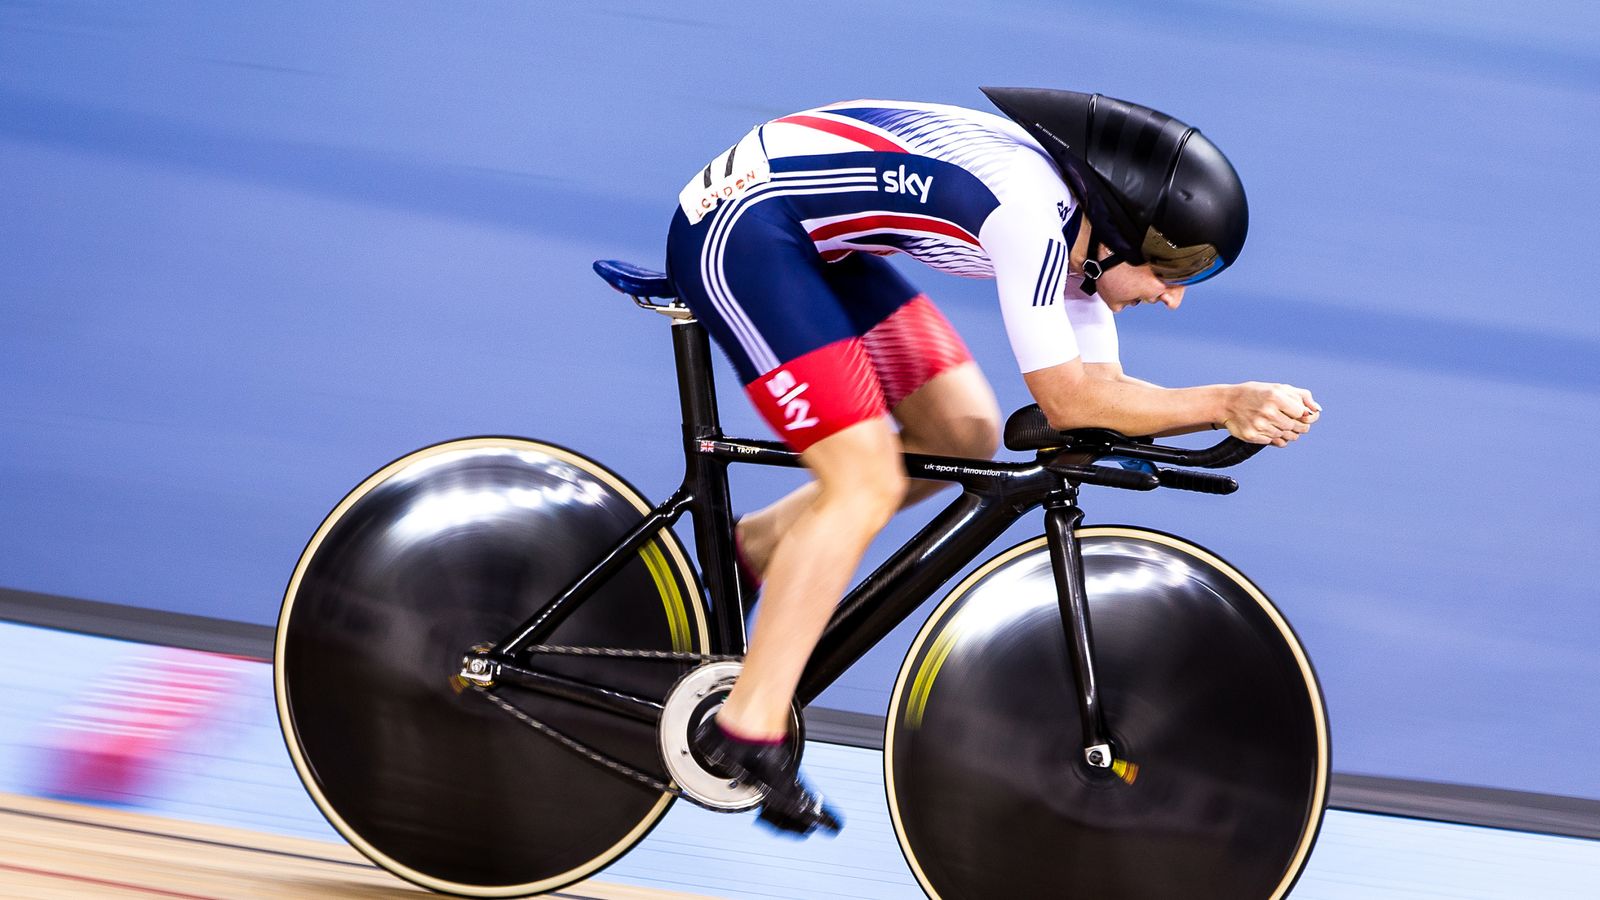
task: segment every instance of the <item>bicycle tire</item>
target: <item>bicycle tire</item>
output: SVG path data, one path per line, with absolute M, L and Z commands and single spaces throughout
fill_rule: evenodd
M 1290 626 L 1259 588 L 1217 556 L 1180 538 L 1145 529 L 1109 526 L 1079 528 L 1102 704 L 1118 755 L 1138 767 L 1109 774 L 1089 769 L 1046 540 L 1043 536 L 1006 550 L 974 572 L 943 601 L 918 634 L 902 666 L 890 703 L 884 755 L 886 791 L 899 846 L 926 893 L 940 899 L 1055 896 L 1064 900 L 1280 900 L 1289 893 L 1308 859 L 1325 811 L 1331 752 L 1324 702 L 1313 667 Z
M 599 463 L 553 444 L 499 436 L 445 442 L 402 457 L 366 479 L 331 512 L 306 547 L 289 582 L 278 624 L 274 672 L 277 707 L 286 745 L 307 792 L 334 828 L 375 863 L 410 882 L 438 891 L 476 897 L 522 896 L 550 891 L 589 876 L 644 838 L 674 798 L 604 769 L 523 724 L 453 678 L 472 645 L 501 638 L 592 563 L 651 508 L 638 491 Z M 665 529 L 559 626 L 549 643 L 627 649 L 710 652 L 710 637 L 698 579 L 673 531 Z M 636 767 L 662 776 L 654 727 L 552 697 L 521 691 L 506 694 L 531 715 Z M 661 698 L 688 664 L 583 657 L 541 657 L 539 668 L 653 698 Z

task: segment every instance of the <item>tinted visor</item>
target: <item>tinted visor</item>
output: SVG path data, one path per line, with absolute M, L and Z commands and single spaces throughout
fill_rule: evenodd
M 1207 279 L 1225 267 L 1225 262 L 1212 244 L 1203 244 L 1179 248 L 1152 226 L 1147 232 L 1141 247 L 1142 255 L 1154 274 L 1166 284 L 1177 286 L 1193 284 Z

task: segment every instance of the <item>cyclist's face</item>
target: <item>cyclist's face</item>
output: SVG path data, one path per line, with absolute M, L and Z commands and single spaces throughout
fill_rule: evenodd
M 1133 265 L 1124 263 L 1106 270 L 1097 282 L 1098 294 L 1114 313 L 1144 303 L 1160 303 L 1171 309 L 1177 309 L 1181 304 L 1186 290 L 1185 286 L 1168 285 L 1157 277 L 1148 265 Z

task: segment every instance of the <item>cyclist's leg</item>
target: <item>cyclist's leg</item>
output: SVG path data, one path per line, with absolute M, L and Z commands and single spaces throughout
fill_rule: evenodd
M 992 458 L 998 444 L 1000 417 L 993 391 L 958 335 L 934 305 L 884 259 L 858 253 L 825 267 L 823 271 L 862 335 L 892 413 L 900 425 L 904 451 L 981 458 Z M 815 498 L 817 485 L 808 484 L 761 510 L 745 516 L 740 523 L 740 547 L 750 568 L 764 573 L 773 548 Z M 903 505 L 914 504 L 948 485 L 941 482 L 916 481 L 911 483 Z
M 728 730 L 743 737 L 759 739 L 782 736 L 787 728 L 790 703 L 806 662 L 870 541 L 900 506 L 907 483 L 899 457 L 899 441 L 887 418 L 881 417 L 858 423 L 810 446 L 801 457 L 816 479 L 809 504 L 797 515 L 769 558 L 759 618 L 741 676 L 719 718 Z
M 669 264 L 676 289 L 731 359 L 754 405 L 815 475 L 808 507 L 795 517 L 782 542 L 773 547 L 762 611 L 741 676 L 719 718 L 732 734 L 751 738 L 771 738 L 785 733 L 794 689 L 803 666 L 866 546 L 901 503 L 906 483 L 897 440 L 872 363 L 853 320 L 847 315 L 808 236 L 780 207 L 747 200 L 733 203 L 691 227 L 680 213 L 668 238 Z
M 1000 415 L 993 391 L 958 334 L 927 296 L 908 283 L 885 259 L 863 255 L 850 275 L 850 309 L 865 328 L 863 342 L 881 382 L 887 403 L 901 428 L 901 438 L 905 451 L 990 459 L 998 446 Z M 908 492 L 907 503 L 914 503 L 949 485 L 943 482 L 915 482 Z
M 894 407 L 894 416 L 901 425 L 901 440 L 906 452 L 988 459 L 993 457 L 998 447 L 1000 426 L 998 405 L 992 388 L 975 362 L 969 360 L 936 375 Z M 913 485 L 907 498 L 913 502 L 946 487 L 949 483 L 917 481 Z

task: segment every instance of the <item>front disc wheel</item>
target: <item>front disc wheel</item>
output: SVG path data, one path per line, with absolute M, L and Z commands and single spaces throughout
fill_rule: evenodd
M 1065 900 L 1282 900 L 1306 863 L 1325 809 L 1330 746 L 1324 706 L 1314 671 L 1291 628 L 1261 591 L 1221 559 L 1181 539 L 1140 528 L 1080 528 L 1099 689 L 1118 763 L 1110 770 L 1089 767 L 1047 545 L 1042 537 L 1010 549 L 972 574 L 944 601 L 913 643 L 892 696 L 885 752 L 886 781 L 897 837 L 914 872 L 929 895 L 940 898 L 1055 897 Z

